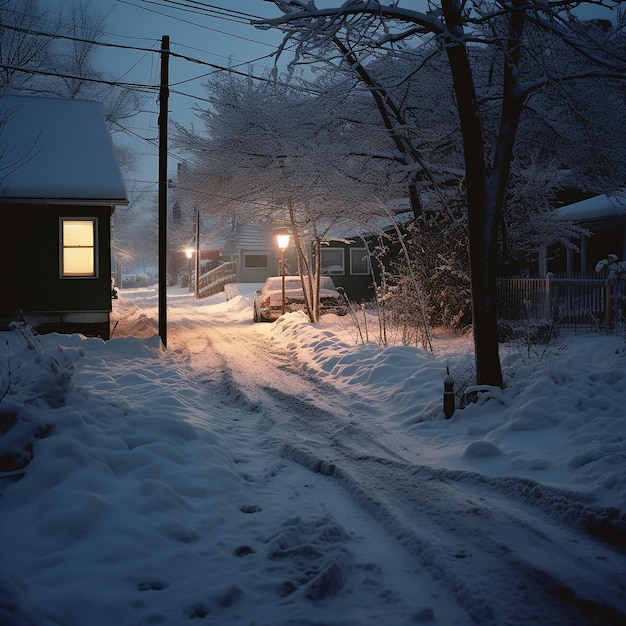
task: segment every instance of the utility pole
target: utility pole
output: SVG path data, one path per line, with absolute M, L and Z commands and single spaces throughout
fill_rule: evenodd
M 158 318 L 159 334 L 163 347 L 167 348 L 167 191 L 168 187 L 167 174 L 167 155 L 169 77 L 169 36 L 165 35 L 162 37 L 161 56 L 161 77 L 159 97 L 159 140 L 158 209 Z

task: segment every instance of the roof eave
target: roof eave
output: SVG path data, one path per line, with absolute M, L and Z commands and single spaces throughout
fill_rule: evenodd
M 58 205 L 93 206 L 127 206 L 130 202 L 126 199 L 117 199 L 97 198 L 92 199 L 76 198 L 33 198 L 21 197 L 17 198 L 5 197 L 0 197 L 0 204 L 21 204 Z

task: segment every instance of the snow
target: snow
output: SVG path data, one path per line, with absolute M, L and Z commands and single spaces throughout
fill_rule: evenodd
M 619 196 L 609 196 L 602 194 L 591 198 L 558 208 L 558 212 L 561 218 L 572 221 L 582 221 L 614 218 L 626 215 L 626 204 L 623 198 Z
M 0 554 L 0 624 L 12 625 L 100 626 L 162 623 L 255 624 L 585 624 L 595 606 L 594 623 L 619 623 L 626 613 L 623 529 L 626 500 L 626 353 L 623 337 L 607 335 L 564 336 L 550 346 L 504 345 L 502 355 L 507 388 L 481 391 L 477 400 L 445 420 L 442 409 L 442 382 L 448 366 L 457 386 L 469 385 L 472 357 L 470 338 L 433 333 L 434 354 L 407 345 L 381 348 L 374 341 L 360 342 L 354 319 L 325 316 L 319 324 L 308 324 L 303 313 L 290 313 L 271 324 L 252 324 L 252 299 L 257 285 L 239 285 L 239 294 L 227 301 L 223 294 L 197 301 L 185 290 L 169 288 L 167 351 L 156 336 L 157 287 L 121 291 L 112 316 L 118 323 L 110 342 L 74 335 L 31 335 L 25 327 L 0 333 Z M 540 589 L 562 589 L 556 600 L 539 597 L 516 579 L 528 568 L 527 558 L 541 567 Z M 492 540 L 498 549 L 473 561 L 472 546 Z M 582 518 L 605 531 L 598 540 L 579 528 Z M 359 321 L 362 335 L 371 338 L 376 323 Z M 589 595 L 572 608 L 567 590 Z M 517 567 L 515 576 L 502 575 L 503 567 Z M 443 517 L 437 506 L 450 507 Z
M 0 183 L 0 196 L 9 199 L 60 199 L 105 201 L 126 204 L 126 190 L 115 155 L 100 103 L 95 101 L 20 95 L 2 95 L 0 99 L 0 118 L 3 124 L 0 142 L 1 153 L 10 155 L 12 166 L 4 171 Z

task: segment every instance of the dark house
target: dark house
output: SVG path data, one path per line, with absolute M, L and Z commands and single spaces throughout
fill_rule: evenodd
M 220 257 L 222 261 L 228 261 L 236 263 L 237 282 L 246 283 L 263 283 L 268 277 L 280 274 L 280 254 L 274 234 L 276 226 L 269 222 L 243 222 L 234 226 L 233 230 L 227 235 L 228 243 L 220 250 Z M 291 264 L 292 256 L 290 253 L 286 266 L 286 273 L 297 273 L 290 270 L 295 267 L 295 256 Z
M 110 335 L 109 322 L 111 307 L 111 243 L 110 224 L 115 205 L 127 205 L 127 196 L 104 117 L 99 102 L 32 96 L 0 95 L 0 213 L 2 224 L 0 231 L 0 329 L 7 329 L 11 321 L 24 318 L 39 332 L 78 332 L 108 339 Z
M 373 245 L 366 240 L 356 239 L 338 240 L 323 242 L 320 249 L 321 259 L 321 273 L 332 277 L 335 284 L 344 288 L 351 301 L 356 302 L 375 299 L 374 289 L 372 280 L 371 259 L 368 253 L 368 244 L 371 249 Z
M 626 259 L 626 199 L 619 196 L 598 195 L 557 209 L 561 218 L 574 223 L 586 229 L 590 235 L 574 242 L 578 250 L 567 249 L 541 250 L 539 264 L 539 276 L 545 276 L 547 272 L 587 275 L 593 275 L 597 263 L 611 254 L 617 255 L 620 261 Z
M 321 273 L 331 275 L 336 285 L 343 287 L 352 302 L 361 302 L 375 299 L 375 287 L 380 284 L 383 265 L 387 266 L 397 258 L 403 258 L 397 232 L 398 227 L 402 229 L 413 220 L 413 213 L 402 208 L 402 203 L 394 208 L 393 218 L 377 218 L 360 231 L 350 224 L 336 226 L 329 234 L 329 238 L 321 243 Z M 381 245 L 386 249 L 381 260 Z

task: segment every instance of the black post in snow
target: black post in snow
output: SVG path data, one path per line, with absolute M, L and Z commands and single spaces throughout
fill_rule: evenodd
M 167 347 L 167 296 L 166 292 L 167 284 L 167 189 L 168 185 L 167 176 L 167 128 L 169 84 L 169 36 L 165 35 L 162 38 L 161 57 L 161 77 L 159 97 L 159 138 L 158 211 L 158 316 L 159 334 L 163 347 Z

